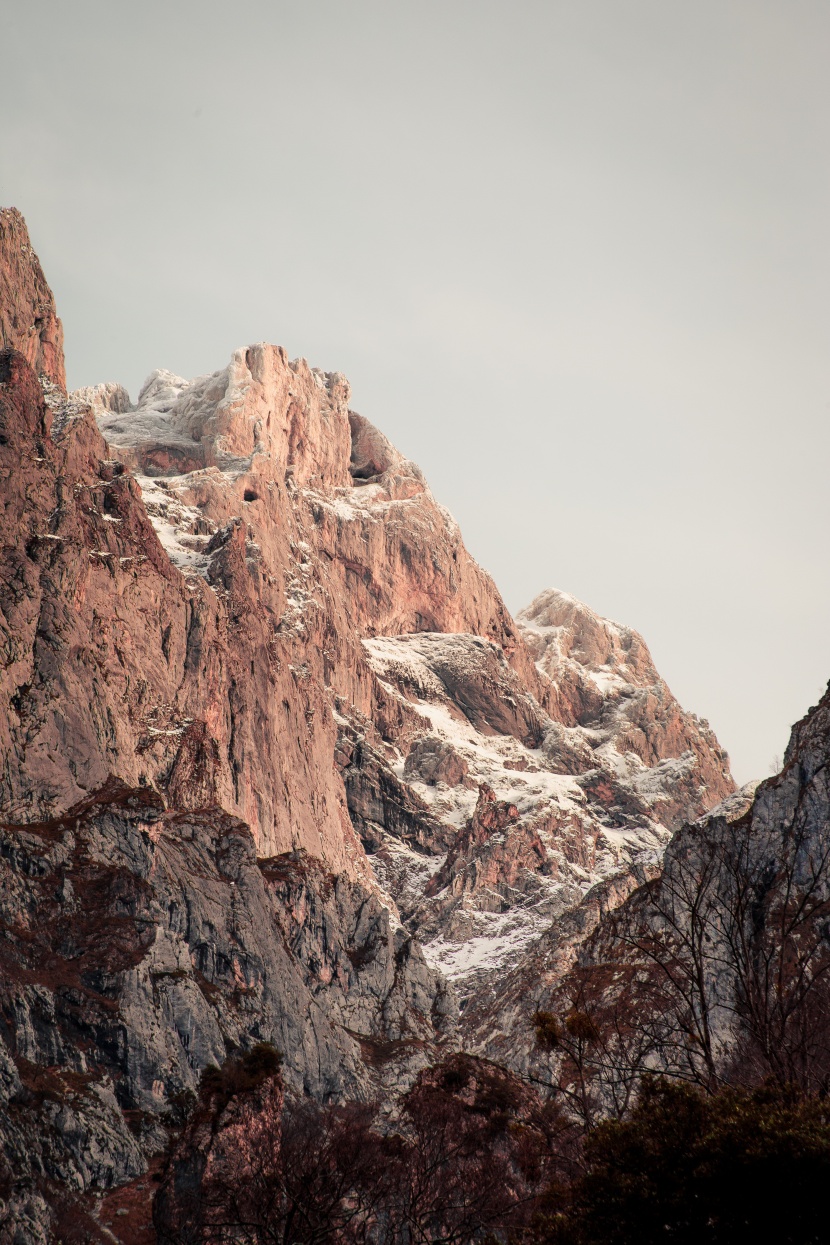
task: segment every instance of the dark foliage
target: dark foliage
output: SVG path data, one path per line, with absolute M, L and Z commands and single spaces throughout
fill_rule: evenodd
M 247 1093 L 259 1087 L 264 1081 L 278 1075 L 282 1062 L 282 1055 L 269 1043 L 259 1043 L 250 1050 L 225 1062 L 221 1069 L 211 1065 L 205 1068 L 200 1079 L 199 1096 L 204 1103 L 213 1100 L 214 1108 L 218 1113 L 236 1096 Z
M 682 1081 L 650 1075 L 641 1082 L 636 1104 L 622 1118 L 588 1126 L 499 1065 L 460 1053 L 422 1073 L 389 1118 L 367 1103 L 325 1108 L 308 1101 L 285 1103 L 274 1055 L 259 1050 L 233 1060 L 205 1078 L 200 1105 L 192 1112 L 169 1164 L 158 1238 L 169 1245 L 323 1245 L 471 1245 L 475 1242 L 510 1245 L 755 1245 L 768 1239 L 784 1245 L 815 1245 L 826 1240 L 826 1191 L 830 1177 L 830 1104 L 795 1087 L 728 1088 L 711 1094 Z M 534 1019 L 541 1043 L 574 1058 L 601 1038 L 585 1012 L 573 1011 L 561 1022 L 541 1012 Z
M 394 1120 L 382 1119 L 374 1105 L 320 1106 L 308 1101 L 283 1103 L 279 1076 L 255 1076 L 248 1056 L 234 1060 L 203 1078 L 201 1106 L 193 1112 L 170 1159 L 156 1208 L 160 1239 L 171 1244 L 235 1241 L 251 1245 L 315 1245 L 319 1243 L 409 1245 L 500 1240 L 527 1230 L 537 1209 L 538 1190 L 555 1185 L 557 1171 L 576 1140 L 575 1128 L 556 1105 L 542 1103 L 537 1094 L 509 1071 L 482 1059 L 459 1054 L 426 1071 L 398 1104 Z
M 550 1176 L 555 1139 L 571 1131 L 556 1107 L 544 1105 L 516 1076 L 487 1061 L 460 1054 L 421 1076 L 403 1100 L 396 1167 L 386 1196 L 384 1242 L 435 1242 L 457 1243 L 492 1238 L 503 1239 L 509 1231 L 518 1231 L 530 1221 L 539 1184 Z
M 379 1191 L 383 1166 L 379 1159 L 380 1139 L 372 1130 L 374 1110 L 361 1105 L 321 1108 L 310 1102 L 302 1102 L 285 1111 L 280 1119 L 261 1112 L 231 1149 L 226 1148 L 210 1171 L 203 1190 L 203 1240 L 313 1245 L 327 1241 L 358 1242 L 367 1240 L 366 1229 L 371 1209 L 365 1194 L 368 1189 Z
M 687 1085 L 651 1077 L 644 1082 L 639 1100 L 628 1121 L 606 1121 L 585 1139 L 586 1174 L 573 1186 L 568 1212 L 551 1220 L 543 1239 L 586 1245 L 648 1245 L 655 1241 L 689 1245 L 755 1245 L 765 1240 L 779 1245 L 816 1245 L 827 1240 L 827 1189 L 830 1178 L 830 1110 L 825 1103 L 773 1085 L 753 1091 L 728 1090 L 708 1096 Z

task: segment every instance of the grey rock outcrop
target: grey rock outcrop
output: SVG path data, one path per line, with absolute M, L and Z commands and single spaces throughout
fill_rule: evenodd
M 11 1121 L 1 1140 L 16 1171 L 44 1177 L 81 1192 L 107 1188 L 145 1172 L 147 1159 L 167 1141 L 160 1123 L 198 1082 L 202 1069 L 259 1040 L 283 1051 L 287 1085 L 322 1100 L 372 1095 L 407 1078 L 452 1031 L 455 1012 L 452 996 L 424 961 L 420 948 L 376 896 L 345 876 L 333 876 L 301 852 L 259 859 L 247 825 L 220 810 L 171 813 L 148 788 L 132 790 L 113 782 L 62 819 L 0 831 L 5 884 L 0 892 L 2 1003 L 0 1010 L 0 1086 Z
M 499 995 L 477 998 L 464 1022 L 490 1056 L 541 1079 L 560 1076 L 567 1090 L 575 1073 L 566 1051 L 551 1055 L 534 1044 L 533 1014 L 541 1009 L 561 1019 L 576 1011 L 589 1014 L 595 1037 L 580 1072 L 598 1111 L 620 1109 L 645 1069 L 666 1072 L 712 1090 L 725 1083 L 752 1086 L 768 1080 L 824 1094 L 830 1073 L 830 781 L 830 690 L 793 730 L 780 774 L 731 794 L 703 817 L 679 828 L 668 844 L 661 869 L 612 899 L 597 893 L 594 919 L 588 928 L 559 930 L 535 946 L 534 955 L 505 975 Z M 572 942 L 570 965 L 562 958 L 569 936 Z
M 461 785 L 468 776 L 469 768 L 466 762 L 446 740 L 430 736 L 426 736 L 415 740 L 406 758 L 404 765 L 404 777 L 409 780 L 421 781 L 430 786 L 435 786 L 440 783 L 453 787 Z

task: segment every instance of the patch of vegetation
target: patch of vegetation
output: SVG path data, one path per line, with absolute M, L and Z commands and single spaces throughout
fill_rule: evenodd
M 206 1103 L 212 1101 L 217 1111 L 223 1109 L 233 1097 L 256 1090 L 266 1081 L 278 1075 L 282 1064 L 282 1054 L 271 1043 L 258 1043 L 248 1051 L 229 1059 L 219 1068 L 211 1064 L 202 1071 L 199 1088 L 199 1098 Z

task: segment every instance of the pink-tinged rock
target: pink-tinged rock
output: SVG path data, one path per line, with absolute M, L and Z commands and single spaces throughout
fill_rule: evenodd
M 54 299 L 32 246 L 23 216 L 16 208 L 0 209 L 0 340 L 3 349 L 19 351 L 36 372 L 65 392 L 66 382 L 63 352 L 63 329 L 55 309 Z

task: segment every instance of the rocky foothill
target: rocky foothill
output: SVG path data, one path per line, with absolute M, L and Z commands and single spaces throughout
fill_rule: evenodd
M 656 671 L 642 638 L 558 591 L 546 590 L 515 621 L 416 467 L 351 407 L 348 382 L 264 343 L 237 350 L 223 369 L 191 381 L 154 371 L 135 400 L 115 383 L 66 393 L 61 323 L 19 212 L 0 211 L 0 653 L 0 976 L 0 1196 L 10 1241 L 49 1241 L 67 1205 L 92 1218 L 109 1240 L 141 1240 L 157 1167 L 205 1068 L 266 1043 L 280 1049 L 285 1092 L 332 1104 L 399 1093 L 438 1056 L 461 1049 L 492 1056 L 538 1078 L 552 1074 L 533 1042 L 532 1011 L 553 1007 L 585 966 L 608 962 L 609 921 L 647 922 L 667 842 L 674 863 L 704 834 L 728 836 L 735 817 L 761 819 L 774 856 L 775 827 L 813 815 L 817 777 L 807 779 L 798 742 L 783 774 L 737 814 L 728 760 L 707 724 L 681 709 Z M 729 1021 L 715 1024 L 720 1059 Z

